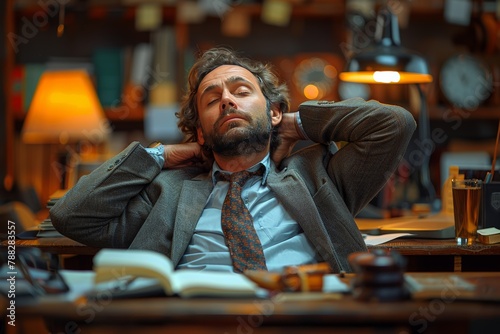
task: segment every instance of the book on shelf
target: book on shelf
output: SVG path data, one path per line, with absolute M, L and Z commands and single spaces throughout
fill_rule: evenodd
M 99 251 L 94 257 L 95 287 L 94 294 L 98 295 L 102 290 L 111 291 L 118 296 L 133 296 L 142 293 L 146 294 L 159 288 L 168 296 L 193 297 L 257 297 L 265 292 L 255 283 L 243 274 L 224 271 L 204 271 L 185 269 L 175 270 L 171 260 L 166 256 L 155 251 L 130 249 L 105 249 Z
M 121 100 L 123 89 L 124 63 L 124 50 L 120 48 L 108 48 L 104 47 L 95 49 L 92 55 L 92 61 L 95 72 L 96 88 L 98 97 L 103 107 L 115 107 Z
M 23 99 L 24 89 L 24 82 L 25 70 L 24 66 L 20 65 L 16 65 L 12 70 L 11 75 L 11 107 L 14 113 L 18 115 L 24 115 L 25 111 Z
M 25 116 L 28 110 L 35 91 L 42 73 L 46 70 L 45 64 L 41 63 L 26 63 L 24 64 L 17 64 L 12 70 L 10 74 L 11 78 L 11 88 L 12 92 L 10 100 L 14 114 Z
M 39 82 L 39 80 L 42 74 L 46 69 L 45 63 L 29 63 L 24 65 L 25 67 L 24 85 L 23 98 L 23 107 L 26 113 L 28 111 L 33 97 Z

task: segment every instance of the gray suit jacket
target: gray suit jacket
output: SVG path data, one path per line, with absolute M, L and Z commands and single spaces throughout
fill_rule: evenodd
M 299 151 L 282 161 L 278 167 L 273 166 L 268 178 L 268 185 L 292 217 L 299 223 L 307 237 L 322 257 L 336 271 L 351 271 L 347 258 L 351 252 L 366 250 L 366 246 L 353 218 L 381 189 L 396 168 L 415 129 L 415 122 L 411 114 L 402 108 L 359 99 L 351 99 L 341 102 L 307 102 L 298 107 L 303 127 L 309 138 L 317 144 Z M 213 186 L 208 171 L 197 168 L 162 169 L 138 142 L 131 144 L 122 152 L 79 181 L 50 211 L 52 221 L 57 230 L 67 236 L 90 246 L 124 248 L 141 248 L 155 250 L 169 256 L 176 265 L 184 253 Z M 338 150 L 335 142 L 347 143 Z

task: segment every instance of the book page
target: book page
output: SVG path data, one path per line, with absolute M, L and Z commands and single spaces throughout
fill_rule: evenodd
M 259 289 L 255 283 L 242 274 L 228 272 L 206 271 L 202 271 L 182 269 L 174 272 L 172 276 L 173 289 L 182 297 L 203 296 L 230 296 L 241 297 L 256 296 Z
M 242 274 L 218 271 L 204 271 L 184 269 L 174 271 L 171 260 L 162 254 L 153 251 L 143 250 L 103 249 L 97 253 L 94 258 L 95 284 L 111 281 L 113 284 L 120 279 L 128 276 L 146 278 L 154 278 L 158 280 L 165 290 L 167 295 L 177 294 L 182 297 L 203 296 L 230 296 L 241 297 L 256 296 L 260 289 L 254 282 Z
M 173 266 L 170 260 L 164 255 L 157 252 L 146 250 L 103 249 L 97 253 L 94 259 L 94 269 L 96 273 L 95 280 L 96 284 L 106 281 L 119 279 L 125 276 L 131 276 L 155 278 L 159 280 L 168 295 L 175 293 L 171 286 L 170 277 L 173 271 Z

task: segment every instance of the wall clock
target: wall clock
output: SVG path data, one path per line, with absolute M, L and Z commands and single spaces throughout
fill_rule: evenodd
M 288 85 L 290 90 L 291 104 L 292 109 L 296 109 L 299 104 L 307 100 L 329 100 L 333 101 L 338 100 L 338 73 L 342 70 L 343 62 L 342 58 L 333 54 L 321 53 L 312 53 L 310 54 L 300 54 L 292 58 L 287 58 L 277 59 L 278 68 L 283 79 Z
M 492 94 L 494 90 L 493 83 L 493 77 L 491 72 L 482 60 L 474 56 L 466 54 L 460 54 L 447 59 L 443 65 L 440 72 L 440 87 L 443 94 L 447 101 L 456 107 L 466 109 L 473 109 L 484 103 Z

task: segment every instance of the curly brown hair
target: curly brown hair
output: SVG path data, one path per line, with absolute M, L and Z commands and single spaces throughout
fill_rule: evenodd
M 175 114 L 179 118 L 178 125 L 181 130 L 186 136 L 186 141 L 191 142 L 197 141 L 197 128 L 199 124 L 199 119 L 196 100 L 196 97 L 200 83 L 206 75 L 218 67 L 224 65 L 234 65 L 242 67 L 248 70 L 257 78 L 262 92 L 266 99 L 268 107 L 277 106 L 281 112 L 289 112 L 290 108 L 289 94 L 286 84 L 280 83 L 278 78 L 273 72 L 271 65 L 252 60 L 239 56 L 235 51 L 225 48 L 212 48 L 203 53 L 190 70 L 188 77 L 188 84 L 187 91 L 182 100 L 180 111 Z M 271 148 L 278 144 L 277 131 L 273 130 L 271 144 Z

